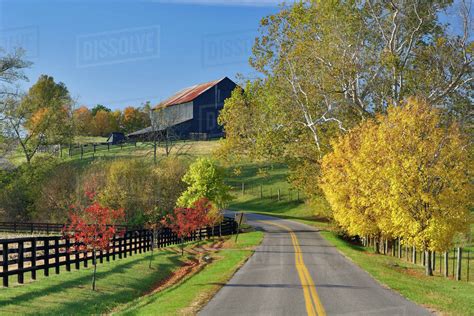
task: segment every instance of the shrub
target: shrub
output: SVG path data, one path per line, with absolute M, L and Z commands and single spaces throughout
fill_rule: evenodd
M 208 158 L 200 158 L 192 164 L 184 176 L 183 181 L 188 184 L 187 190 L 182 194 L 178 200 L 178 206 L 188 207 L 192 206 L 195 202 L 203 198 L 205 198 L 216 204 L 219 209 L 222 209 L 232 198 L 229 192 L 231 188 L 224 183 L 224 173 L 223 169 L 217 166 L 214 161 Z

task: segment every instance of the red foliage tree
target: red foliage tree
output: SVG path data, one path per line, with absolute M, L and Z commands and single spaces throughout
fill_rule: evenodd
M 92 284 L 92 289 L 95 290 L 96 276 L 96 255 L 97 251 L 103 250 L 107 251 L 110 246 L 110 240 L 117 234 L 122 234 L 116 230 L 116 223 L 124 219 L 124 213 L 123 209 L 116 210 L 106 207 L 104 207 L 94 200 L 95 194 L 90 192 L 85 193 L 89 199 L 91 204 L 81 210 L 74 207 L 69 216 L 70 223 L 64 227 L 63 232 L 68 238 L 74 238 L 75 243 L 74 250 L 78 252 L 82 252 L 86 253 L 92 250 L 93 256 L 93 262 L 94 268 Z
M 208 212 L 212 209 L 212 205 L 210 201 L 204 198 L 195 202 L 193 206 L 188 208 L 175 208 L 173 212 L 165 217 L 162 222 L 165 226 L 169 228 L 175 233 L 176 233 L 181 240 L 182 256 L 184 253 L 184 249 L 183 245 L 185 237 L 190 237 L 196 230 L 209 224 L 208 215 L 207 217 Z

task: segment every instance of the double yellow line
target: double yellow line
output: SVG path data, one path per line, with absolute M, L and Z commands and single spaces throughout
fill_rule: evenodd
M 313 280 L 304 262 L 302 252 L 296 234 L 287 226 L 269 221 L 261 221 L 261 222 L 282 228 L 282 229 L 287 230 L 290 234 L 295 252 L 295 263 L 302 287 L 305 300 L 305 304 L 308 316 L 325 316 L 326 314 L 318 295 L 316 291 L 315 285 Z

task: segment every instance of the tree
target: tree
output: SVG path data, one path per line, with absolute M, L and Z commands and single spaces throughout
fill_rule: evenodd
M 97 136 L 107 136 L 112 132 L 114 131 L 112 123 L 113 123 L 112 117 L 112 113 L 109 111 L 102 110 L 98 110 L 94 117 L 93 118 L 93 127 L 94 135 Z
M 91 111 L 92 116 L 94 116 L 94 118 L 99 111 L 111 112 L 111 109 L 103 105 L 99 104 L 98 104 L 92 108 Z
M 84 136 L 93 134 L 92 133 L 92 125 L 93 117 L 91 111 L 85 106 L 81 106 L 73 111 L 73 118 L 75 130 L 75 134 Z
M 93 254 L 93 264 L 94 266 L 92 284 L 92 290 L 96 290 L 96 278 L 97 262 L 96 257 L 97 251 L 108 250 L 110 246 L 110 240 L 118 233 L 115 224 L 124 218 L 124 214 L 122 209 L 115 210 L 102 206 L 97 202 L 93 202 L 83 210 L 76 210 L 76 212 L 70 214 L 70 224 L 65 226 L 63 231 L 67 238 L 74 238 L 75 244 L 75 251 L 88 253 L 90 250 Z M 92 200 L 96 194 L 89 192 L 88 196 Z
M 29 163 L 38 150 L 40 146 L 66 143 L 70 142 L 73 134 L 71 120 L 71 110 L 73 102 L 66 87 L 63 83 L 56 83 L 52 76 L 42 75 L 35 84 L 31 87 L 26 95 L 22 99 L 12 98 L 8 99 L 5 104 L 4 117 L 13 138 L 18 142 L 28 163 Z
M 15 147 L 15 142 L 12 136 L 11 128 L 7 121 L 5 112 L 8 106 L 11 102 L 19 97 L 19 94 L 15 85 L 20 81 L 27 81 L 27 77 L 24 74 L 23 70 L 32 64 L 24 59 L 24 51 L 19 49 L 10 54 L 4 54 L 4 51 L 0 47 L 0 82 L 2 83 L 0 86 L 0 158 L 11 152 Z
M 316 182 L 321 158 L 331 150 L 330 139 L 346 132 L 361 121 L 387 111 L 388 105 L 400 106 L 408 96 L 415 95 L 425 98 L 432 106 L 442 107 L 445 114 L 458 121 L 468 122 L 473 119 L 468 113 L 472 103 L 473 80 L 472 43 L 468 8 L 464 3 L 460 4 L 460 32 L 453 34 L 443 22 L 443 13 L 455 7 L 448 1 L 302 1 L 283 8 L 277 13 L 261 20 L 261 35 L 256 39 L 250 64 L 263 75 L 249 84 L 243 94 L 235 93 L 226 102 L 220 119 L 226 133 L 224 150 L 234 155 L 247 154 L 250 150 L 255 158 L 271 158 L 289 163 L 295 183 L 302 185 L 308 195 L 318 195 Z M 250 124 L 245 124 L 245 119 L 249 119 Z
M 156 193 L 159 184 L 155 180 L 152 166 L 143 160 L 139 159 L 122 159 L 109 163 L 106 168 L 105 185 L 98 193 L 98 199 L 103 205 L 114 208 L 121 208 L 126 210 L 126 220 L 129 225 L 143 225 L 146 219 L 145 215 L 153 210 L 157 204 L 156 199 Z
M 389 107 L 386 115 L 380 115 L 374 120 L 368 120 L 333 144 L 334 151 L 323 158 L 322 169 L 321 186 L 334 212 L 334 219 L 351 235 L 381 234 L 388 237 L 401 237 L 405 244 L 413 245 L 426 252 L 426 259 L 430 260 L 431 251 L 444 251 L 450 247 L 456 234 L 464 233 L 468 230 L 470 197 L 472 193 L 470 158 L 468 154 L 468 143 L 462 133 L 458 123 L 442 124 L 441 110 L 435 109 L 419 99 L 409 99 L 402 107 Z M 426 263 L 426 275 L 432 275 L 431 264 Z
M 208 219 L 207 214 L 212 209 L 212 205 L 206 198 L 201 198 L 193 203 L 191 207 L 181 207 L 175 208 L 173 212 L 167 215 L 163 220 L 163 224 L 177 234 L 181 241 L 181 245 L 182 255 L 184 255 L 184 238 L 190 237 L 200 228 L 208 225 Z
M 177 202 L 177 206 L 190 207 L 200 199 L 204 198 L 216 204 L 216 206 L 220 209 L 224 208 L 226 204 L 230 201 L 232 197 L 229 193 L 230 187 L 224 183 L 224 171 L 220 168 L 209 158 L 200 158 L 190 165 L 189 169 L 184 176 L 183 180 L 188 186 L 187 190 L 181 195 Z
M 139 108 L 134 108 L 136 107 L 129 106 L 124 109 L 123 114 L 123 123 L 125 131 L 129 133 L 133 132 L 146 127 L 148 127 L 143 125 L 145 125 L 143 112 L 141 112 Z

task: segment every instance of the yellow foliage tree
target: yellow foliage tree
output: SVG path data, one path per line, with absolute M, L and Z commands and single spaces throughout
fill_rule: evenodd
M 411 98 L 402 107 L 389 107 L 387 115 L 378 115 L 375 120 L 368 120 L 333 143 L 334 151 L 324 157 L 322 167 L 321 186 L 333 210 L 335 219 L 350 235 L 363 235 L 380 233 L 387 237 L 401 237 L 406 244 L 414 245 L 426 252 L 426 272 L 431 276 L 430 251 L 442 251 L 450 247 L 456 234 L 466 232 L 468 228 L 470 196 L 473 187 L 469 180 L 471 171 L 466 141 L 456 123 L 446 124 L 441 121 L 440 112 L 422 101 Z

